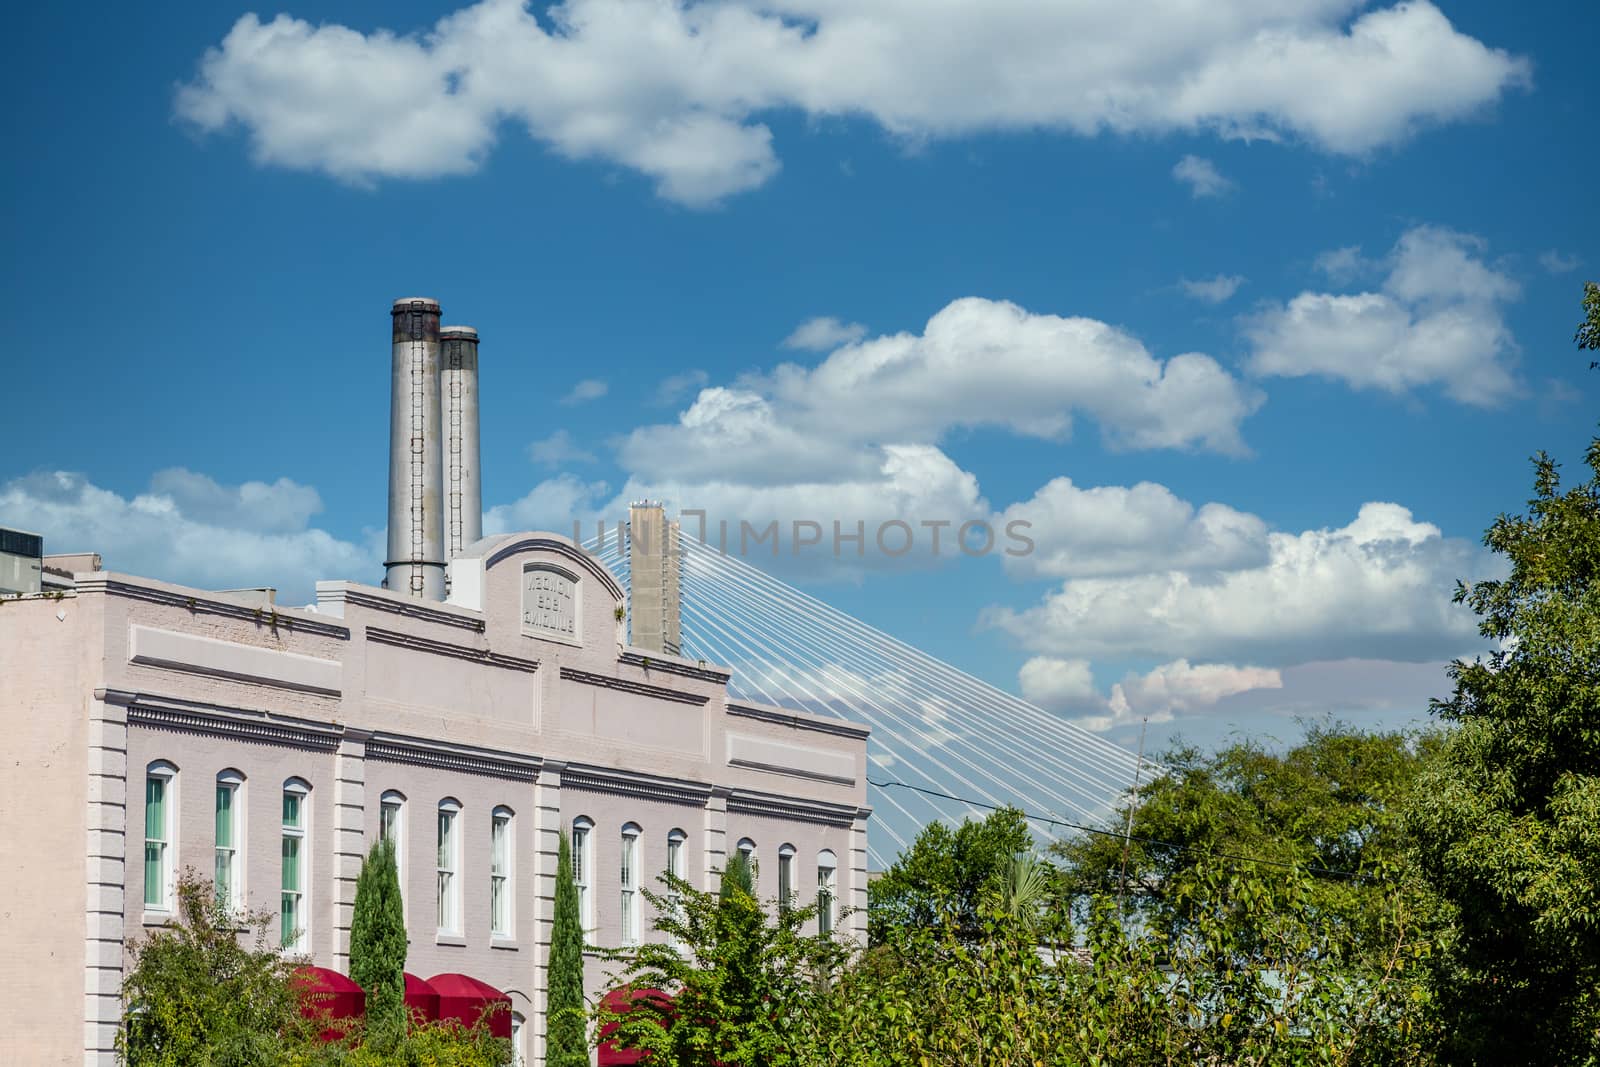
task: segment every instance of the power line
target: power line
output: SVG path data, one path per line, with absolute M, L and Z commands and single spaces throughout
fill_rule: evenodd
M 931 796 L 989 810 L 999 810 L 1008 806 L 1022 812 L 1025 818 L 1096 835 L 1131 841 L 1243 863 L 1258 864 L 1294 870 L 1302 870 L 1320 877 L 1329 877 L 1360 881 L 1372 879 L 1372 875 L 1318 866 L 1217 851 L 1200 847 L 1094 827 L 1028 812 L 1013 805 L 996 805 L 974 800 L 896 780 L 876 780 L 868 777 L 869 783 L 880 788 L 898 787 L 908 789 Z

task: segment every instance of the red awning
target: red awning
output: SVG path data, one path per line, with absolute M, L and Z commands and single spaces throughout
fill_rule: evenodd
M 411 1018 L 429 1022 L 439 1019 L 440 997 L 438 993 L 428 981 L 409 972 L 403 974 L 404 982 L 404 1003 Z
M 600 1003 L 602 1009 L 624 1015 L 636 1002 L 648 999 L 664 1007 L 670 1007 L 672 998 L 660 990 L 652 988 L 635 989 L 619 988 L 610 991 L 602 996 Z M 599 1032 L 599 1044 L 597 1052 L 597 1067 L 623 1067 L 644 1062 L 648 1054 L 641 1050 L 619 1050 L 607 1039 L 617 1029 L 618 1023 L 612 1022 L 603 1024 Z
M 365 1014 L 365 994 L 362 988 L 350 978 L 334 970 L 315 966 L 300 966 L 294 972 L 300 994 L 300 1012 L 306 1018 L 325 1018 L 331 1020 L 359 1018 Z M 321 1036 L 324 1041 L 336 1040 L 344 1034 L 343 1028 L 332 1026 L 322 1032 Z
M 490 1016 L 489 1030 L 493 1036 L 507 1038 L 511 1036 L 511 1023 L 510 998 L 492 986 L 469 976 L 457 973 L 447 973 L 431 977 L 428 982 L 439 997 L 438 1018 L 442 1021 L 454 1019 L 469 1027 L 476 1025 L 485 1009 L 492 1010 L 496 1004 L 504 1006 Z

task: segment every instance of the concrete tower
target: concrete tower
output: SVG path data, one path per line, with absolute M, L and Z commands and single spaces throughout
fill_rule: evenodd
M 446 580 L 443 510 L 443 467 L 441 443 L 440 302 L 427 298 L 406 298 L 393 302 L 392 317 L 391 445 L 387 551 L 385 587 L 423 599 L 443 600 Z
M 480 461 L 478 366 L 478 332 L 470 326 L 446 326 L 441 328 L 441 387 L 444 427 L 444 526 L 446 559 L 451 559 L 482 536 L 482 503 Z
M 665 519 L 663 505 L 649 500 L 630 504 L 629 543 L 630 643 L 637 648 L 678 656 L 681 648 L 679 523 Z

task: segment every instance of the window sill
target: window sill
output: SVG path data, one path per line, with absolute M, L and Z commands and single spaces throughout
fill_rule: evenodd
M 157 927 L 169 925 L 176 921 L 176 913 L 162 909 L 156 909 L 147 907 L 142 914 L 142 925 L 148 927 Z
M 496 949 L 512 951 L 518 951 L 519 947 L 518 942 L 514 938 L 502 936 L 492 936 L 490 943 L 491 949 Z
M 455 934 L 441 932 L 436 934 L 435 944 L 441 946 L 462 947 L 466 947 L 467 942 L 464 936 Z

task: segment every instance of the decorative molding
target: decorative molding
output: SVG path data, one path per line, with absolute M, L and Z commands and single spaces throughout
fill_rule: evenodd
M 587 672 L 568 667 L 560 667 L 560 678 L 582 684 L 618 690 L 660 699 L 695 705 L 706 705 L 709 701 L 709 695 L 691 693 L 631 680 Z
M 870 736 L 870 728 L 842 720 L 829 720 L 797 713 L 783 709 L 735 703 L 730 702 L 727 706 L 729 716 L 749 718 L 802 730 L 807 730 L 864 740 Z
M 273 619 L 277 619 L 277 627 L 288 631 L 347 640 L 350 636 L 349 627 L 340 624 L 307 618 L 300 612 L 291 613 L 270 608 L 251 608 L 235 602 L 212 599 L 203 593 L 199 597 L 112 578 L 101 571 L 77 580 L 78 593 L 99 593 L 168 606 L 180 607 L 198 614 L 218 615 L 270 627 Z
M 539 669 L 540 661 L 457 645 L 433 639 L 375 627 L 368 627 L 365 632 L 368 640 L 376 643 L 452 657 L 486 665 L 533 673 Z
M 386 762 L 426 766 L 480 775 L 523 781 L 537 781 L 543 760 L 504 751 L 455 744 L 416 737 L 376 732 L 366 741 L 366 759 Z
M 857 783 L 854 777 L 837 776 L 784 765 L 773 764 L 737 757 L 728 759 L 728 766 L 766 773 L 783 775 L 831 784 L 852 787 Z
M 679 779 L 662 778 L 615 769 L 569 763 L 562 773 L 562 788 L 626 796 L 703 807 L 713 793 L 713 787 L 707 784 Z
M 240 711 L 137 694 L 129 696 L 127 713 L 129 724 L 158 729 L 223 736 L 242 741 L 334 752 L 344 734 L 342 726 L 259 712 Z M 106 703 L 113 703 L 113 694 L 107 693 Z
M 542 550 L 570 559 L 586 570 L 606 587 L 607 591 L 617 600 L 625 599 L 625 593 L 612 573 L 593 556 L 559 535 L 544 534 L 518 535 L 506 535 L 506 541 L 493 547 L 484 558 L 485 571 L 509 556 L 528 550 Z
M 342 589 L 329 590 L 329 599 L 350 606 L 393 614 L 430 623 L 454 627 L 478 633 L 484 632 L 485 626 L 482 616 L 465 615 L 415 600 L 393 598 L 375 591 L 371 592 L 346 584 Z
M 855 804 L 843 805 L 736 789 L 729 795 L 727 811 L 842 827 L 850 827 L 860 810 Z
M 343 666 L 342 661 L 133 623 L 128 628 L 129 663 L 322 696 L 337 696 L 342 692 Z
M 656 671 L 718 684 L 725 684 L 731 679 L 731 672 L 714 668 L 692 665 L 673 658 L 662 658 L 639 652 L 626 651 L 618 656 L 618 664 L 644 669 L 648 671 Z

